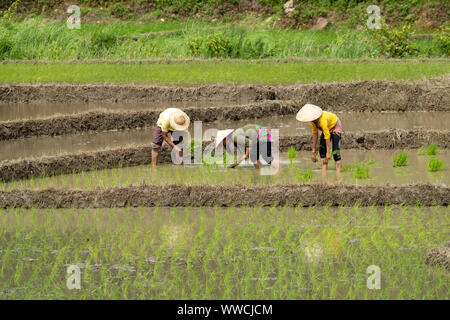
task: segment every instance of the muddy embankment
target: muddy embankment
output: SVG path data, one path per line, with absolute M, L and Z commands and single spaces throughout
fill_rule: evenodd
M 113 85 L 87 84 L 83 85 L 65 84 L 6 84 L 0 85 L 0 102 L 15 103 L 47 103 L 56 102 L 61 103 L 120 102 L 177 101 L 201 101 L 228 100 L 232 101 L 287 100 L 296 100 L 300 105 L 308 102 L 328 107 L 336 111 L 379 111 L 383 110 L 398 111 L 412 111 L 425 110 L 448 111 L 450 107 L 450 86 L 448 77 L 441 79 L 412 82 L 396 81 L 367 81 L 357 82 L 300 84 L 284 86 L 262 85 L 223 85 L 217 84 L 194 86 L 129 85 Z
M 196 207 L 205 206 L 283 206 L 341 205 L 350 206 L 357 204 L 362 206 L 396 204 L 414 205 L 419 204 L 427 206 L 440 205 L 448 205 L 450 198 L 450 188 L 445 186 L 437 186 L 426 184 L 403 186 L 354 186 L 344 185 L 337 188 L 330 188 L 326 185 L 321 184 L 307 185 L 247 186 L 220 186 L 216 185 L 188 186 L 171 185 L 164 188 L 157 186 L 132 186 L 90 190 L 86 191 L 53 189 L 39 190 L 22 190 L 0 191 L 0 208 L 20 207 L 27 208 L 33 207 L 40 208 L 73 208 L 97 207 L 182 206 L 192 206 Z
M 155 125 L 161 110 L 151 110 L 147 111 L 121 112 L 111 112 L 97 111 L 84 113 L 80 114 L 60 116 L 43 119 L 21 120 L 4 122 L 0 122 L 0 140 L 7 140 L 35 136 L 54 136 L 96 131 L 98 132 L 112 130 L 119 130 L 141 128 Z M 256 102 L 249 104 L 236 106 L 222 107 L 187 108 L 183 110 L 190 116 L 191 121 L 198 121 L 209 122 L 219 120 L 235 120 L 261 118 L 270 115 L 287 115 L 297 113 L 300 107 L 298 103 L 291 101 L 277 101 L 270 101 Z
M 119 167 L 129 167 L 141 165 L 147 165 L 151 163 L 151 147 L 142 145 L 123 148 L 108 149 L 91 152 L 86 152 L 64 155 L 25 159 L 10 161 L 4 161 L 0 163 L 0 181 L 6 182 L 45 175 L 49 176 L 95 170 L 107 169 Z M 362 149 L 366 150 L 377 149 L 414 149 L 434 142 L 441 148 L 450 148 L 450 131 L 424 130 L 386 130 L 384 131 L 362 132 L 349 132 L 344 134 L 342 142 L 342 148 L 349 149 Z M 294 146 L 298 150 L 311 150 L 311 134 L 304 135 L 279 137 L 279 151 L 287 151 L 289 147 Z M 159 163 L 171 163 L 170 151 L 165 144 L 160 153 Z M 204 142 L 203 151 L 211 143 Z

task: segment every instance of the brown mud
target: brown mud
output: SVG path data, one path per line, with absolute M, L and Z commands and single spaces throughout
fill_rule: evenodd
M 338 111 L 450 111 L 450 87 L 448 77 L 437 80 L 430 80 L 413 82 L 395 81 L 371 81 L 336 83 L 317 83 L 282 86 L 248 84 L 244 85 L 229 85 L 215 84 L 195 86 L 130 85 L 113 84 L 109 85 L 93 84 L 76 85 L 72 84 L 0 84 L 0 102 L 11 103 L 44 103 L 57 102 L 61 103 L 84 102 L 137 102 L 160 101 L 174 101 L 227 100 L 231 101 L 242 100 L 252 101 L 265 100 L 294 100 L 299 104 L 312 103 Z
M 9 161 L 8 160 L 0 162 L 0 181 L 7 182 L 41 176 L 49 176 L 95 170 L 108 169 L 119 167 L 146 165 L 151 163 L 151 147 L 142 145 L 123 148 L 108 149 L 92 152 L 84 152 L 71 154 Z M 424 130 L 392 130 L 343 133 L 342 149 L 361 149 L 365 150 L 382 149 L 416 149 L 424 145 L 435 143 L 441 148 L 446 149 L 450 148 L 450 131 Z M 279 151 L 287 151 L 291 146 L 295 146 L 296 150 L 311 150 L 311 134 L 279 137 Z M 171 163 L 170 149 L 165 144 L 160 153 L 159 163 Z M 210 142 L 204 142 L 203 147 L 207 146 Z
M 448 270 L 450 270 L 450 241 L 448 241 L 444 246 L 431 249 L 428 253 L 426 257 L 426 263 L 430 265 L 438 265 L 447 269 Z
M 22 190 L 0 191 L 0 208 L 11 208 L 15 207 L 28 208 L 67 208 L 106 207 L 132 207 L 175 206 L 184 207 L 217 206 L 221 207 L 238 206 L 311 206 L 315 205 L 350 206 L 357 204 L 363 206 L 395 204 L 434 206 L 439 205 L 448 206 L 450 197 L 450 187 L 422 184 L 403 186 L 355 186 L 343 185 L 338 188 L 332 188 L 323 184 L 304 185 L 250 186 L 227 186 L 211 185 L 189 186 L 170 185 L 163 188 L 159 186 L 135 186 L 88 190 L 89 191 L 52 189 L 38 190 Z

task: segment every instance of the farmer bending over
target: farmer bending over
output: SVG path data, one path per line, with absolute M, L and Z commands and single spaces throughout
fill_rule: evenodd
M 180 157 L 182 157 L 182 149 L 176 145 L 180 144 L 183 140 L 183 137 L 181 135 L 178 140 L 173 142 L 167 133 L 173 134 L 173 131 L 185 131 L 188 129 L 190 122 L 190 118 L 181 110 L 177 108 L 169 108 L 162 112 L 159 116 L 156 127 L 153 134 L 151 146 L 152 150 L 152 166 L 155 167 L 157 163 L 159 152 L 163 142 L 166 141 L 177 153 L 178 151 Z
M 319 107 L 311 104 L 307 104 L 301 108 L 297 114 L 296 119 L 302 122 L 309 122 L 312 130 L 313 136 L 312 150 L 313 156 L 313 161 L 316 161 L 317 157 L 317 153 L 316 149 L 318 137 L 318 128 L 322 131 L 320 142 L 319 152 L 322 164 L 322 175 L 326 178 L 327 167 L 332 153 L 335 162 L 337 175 L 339 175 L 342 164 L 340 152 L 340 143 L 342 132 L 342 126 L 340 121 L 336 114 L 330 112 L 324 111 Z M 332 142 L 332 151 L 330 145 Z
M 237 166 L 244 160 L 250 159 L 256 169 L 262 168 L 263 166 L 259 159 L 261 157 L 270 165 L 278 169 L 280 168 L 279 162 L 272 157 L 272 139 L 270 130 L 261 126 L 253 124 L 250 124 L 236 130 L 232 129 L 222 130 L 218 131 L 216 139 L 216 148 L 222 143 L 226 152 L 231 154 L 233 150 L 238 150 L 238 157 L 236 162 L 229 167 L 234 168 Z M 235 147 L 232 150 L 231 146 Z

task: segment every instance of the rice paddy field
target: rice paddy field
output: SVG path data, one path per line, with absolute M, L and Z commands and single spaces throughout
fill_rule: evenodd
M 1 210 L 2 229 L 0 235 L 1 250 L 0 289 L 1 299 L 448 299 L 448 272 L 443 268 L 432 268 L 425 264 L 424 257 L 430 248 L 448 239 L 449 233 L 448 209 L 444 207 L 355 207 L 347 207 L 191 208 L 178 208 L 70 209 L 21 209 Z M 81 270 L 81 290 L 68 290 L 66 286 L 67 265 L 77 264 Z M 382 273 L 381 290 L 367 289 L 367 268 L 370 264 L 379 266 Z
M 450 65 L 445 47 L 445 27 L 422 37 L 404 38 L 405 46 L 414 45 L 413 55 L 394 57 L 370 43 L 374 34 L 366 30 L 291 30 L 272 27 L 269 20 L 247 20 L 235 26 L 218 22 L 173 21 L 90 23 L 72 32 L 60 22 L 49 23 L 36 17 L 19 22 L 0 22 L 0 226 L 0 299 L 14 300 L 183 299 L 262 299 L 301 300 L 306 299 L 449 300 L 450 160 Z M 240 128 L 248 124 L 258 124 L 277 132 L 274 155 L 282 166 L 278 171 L 262 160 L 263 167 L 257 170 L 249 160 L 234 168 L 230 168 L 237 155 L 224 155 L 210 147 L 218 130 Z M 325 172 L 312 156 L 312 136 L 309 124 L 296 121 L 298 109 L 310 102 L 338 115 L 343 127 L 341 146 L 342 170 L 338 173 L 333 159 Z M 183 142 L 184 164 L 174 165 L 166 142 L 160 151 L 158 166 L 152 166 L 150 144 L 160 111 L 172 107 L 183 109 L 190 118 L 189 138 Z M 77 274 L 79 281 L 75 288 L 71 280 Z M 210 43 L 230 46 L 219 50 Z

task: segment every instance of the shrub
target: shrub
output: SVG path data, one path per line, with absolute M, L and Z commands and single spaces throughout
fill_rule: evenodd
M 209 57 L 230 57 L 232 53 L 233 49 L 232 43 L 230 39 L 225 33 L 221 32 L 219 33 L 215 33 L 208 36 L 206 40 L 206 50 Z
M 408 156 L 407 152 L 402 152 L 393 157 L 393 166 L 396 167 L 406 166 L 407 164 L 407 160 Z
M 446 22 L 441 26 L 439 34 L 436 38 L 433 39 L 433 47 L 437 52 L 438 54 L 442 54 L 448 56 L 450 53 L 450 22 Z
M 111 15 L 117 18 L 124 18 L 128 16 L 129 11 L 122 3 L 118 2 L 110 6 L 109 11 Z
M 193 37 L 195 38 L 191 38 L 187 43 L 187 46 L 189 54 L 192 56 L 197 56 L 201 55 L 203 43 L 203 39 L 199 37 Z
M 428 166 L 428 170 L 432 172 L 439 171 L 443 170 L 444 165 L 444 161 L 440 160 L 441 159 L 435 158 L 434 157 L 430 159 Z
M 384 55 L 387 57 L 404 57 L 409 56 L 415 54 L 418 50 L 415 45 L 411 39 L 412 32 L 410 25 L 405 25 L 400 29 L 391 28 L 384 24 L 381 29 L 377 30 L 373 30 L 370 32 L 371 38 L 375 43 L 375 45 L 378 49 L 380 54 Z

